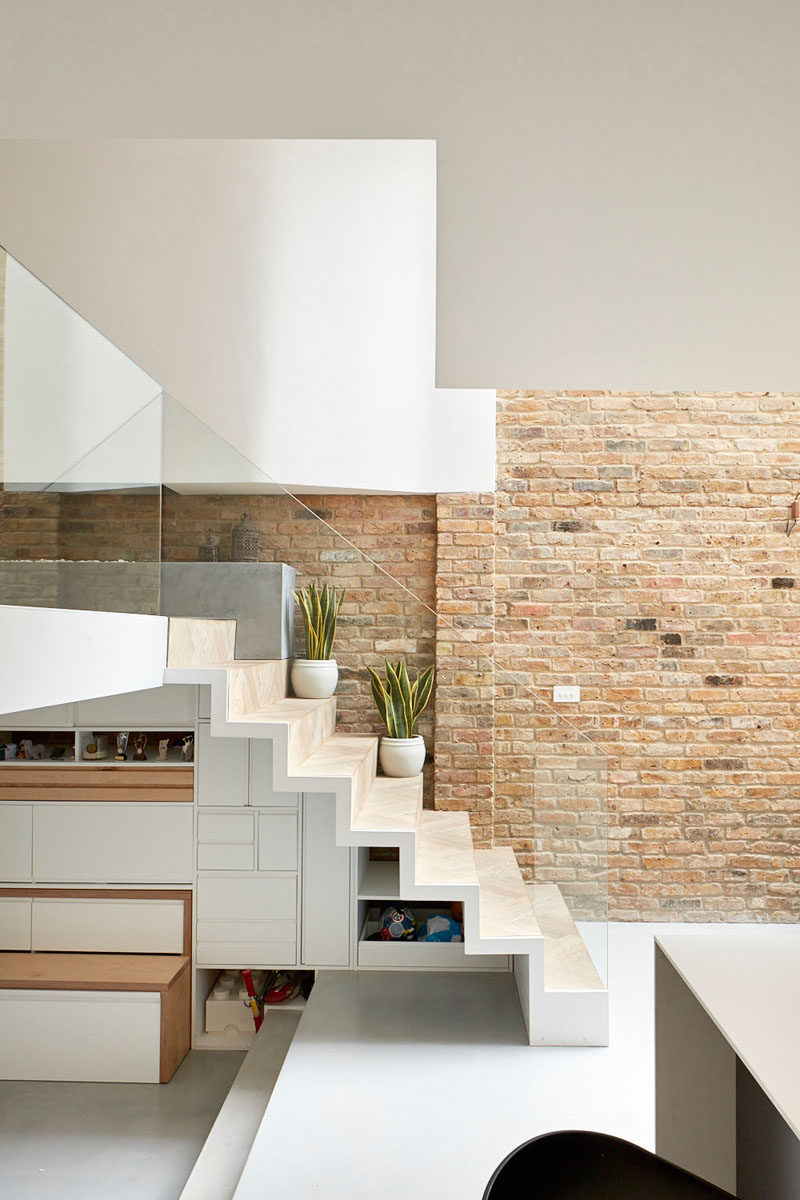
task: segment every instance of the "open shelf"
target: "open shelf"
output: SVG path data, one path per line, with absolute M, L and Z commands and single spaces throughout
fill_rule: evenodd
M 395 861 L 376 861 L 368 860 L 363 865 L 360 878 L 358 893 L 358 898 L 368 900 L 384 900 L 391 901 L 399 895 L 399 863 Z
M 357 951 L 359 969 L 402 969 L 431 970 L 454 969 L 468 971 L 482 971 L 487 970 L 508 971 L 509 957 L 498 955 L 466 955 L 463 942 L 407 941 L 398 939 L 389 941 L 367 940 L 369 936 L 377 931 L 381 906 L 361 906 L 365 910 Z M 390 898 L 396 903 L 412 908 L 419 921 L 431 915 L 448 912 L 447 904 L 427 905 Z M 370 864 L 384 866 L 393 864 Z

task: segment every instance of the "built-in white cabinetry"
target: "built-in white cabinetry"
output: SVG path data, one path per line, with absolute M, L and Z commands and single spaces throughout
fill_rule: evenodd
M 32 865 L 32 806 L 28 804 L 5 804 L 0 807 L 0 880 L 7 882 L 30 881 Z
M 225 806 L 239 807 L 247 804 L 249 789 L 249 772 L 250 744 L 247 739 L 219 737 L 212 737 L 207 723 L 201 722 L 198 730 L 196 759 L 198 772 L 197 801 L 202 806 L 220 807 Z
M 197 961 L 200 966 L 208 965 L 238 967 L 261 966 L 294 966 L 297 962 L 298 881 L 296 875 L 262 876 L 253 874 L 241 876 L 203 875 L 197 881 Z
M 193 811 L 190 805 L 130 803 L 57 804 L 35 804 L 33 818 L 33 877 L 39 883 L 191 883 L 193 875 Z
M 193 727 L 196 720 L 196 687 L 184 685 L 166 685 L 162 687 L 78 702 L 74 705 L 76 725 L 90 727 L 108 725 L 128 729 L 151 729 L 158 726 L 180 728 L 184 726 Z
M 303 800 L 302 930 L 301 949 L 303 964 L 312 966 L 348 967 L 350 959 L 350 850 L 336 845 L 334 821 L 334 796 L 306 794 Z
M 32 900 L 28 897 L 16 897 L 2 896 L 0 900 L 0 950 L 17 951 L 31 951 Z
M 34 951 L 181 954 L 184 946 L 184 905 L 182 900 L 154 899 L 122 899 L 105 896 L 97 898 L 51 897 L 33 897 L 31 904 L 31 947 Z
M 0 715 L 0 728 L 6 729 L 13 728 L 32 727 L 46 729 L 59 729 L 72 727 L 74 723 L 73 709 L 75 705 L 71 704 L 60 705 Z
M 263 812 L 258 813 L 258 870 L 264 872 L 296 872 L 298 868 L 298 819 L 296 813 Z
M 253 739 L 250 743 L 250 775 L 249 802 L 251 806 L 258 807 L 298 808 L 299 797 L 296 793 L 278 792 L 274 791 L 272 786 L 273 772 L 273 745 L 269 739 Z

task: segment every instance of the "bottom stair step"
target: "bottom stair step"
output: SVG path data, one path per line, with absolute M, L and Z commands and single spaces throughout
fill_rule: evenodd
M 554 883 L 526 884 L 535 915 L 544 938 L 544 979 L 545 991 L 604 991 L 605 987 L 558 886 Z

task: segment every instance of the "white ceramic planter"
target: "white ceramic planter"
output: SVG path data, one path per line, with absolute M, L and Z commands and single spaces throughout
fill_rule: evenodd
M 418 735 L 408 739 L 397 739 L 383 736 L 380 743 L 379 756 L 380 765 L 385 775 L 392 777 L 403 778 L 415 776 L 422 771 L 426 752 L 424 738 Z
M 338 680 L 338 667 L 335 659 L 319 660 L 294 659 L 291 669 L 291 684 L 296 697 L 311 699 L 327 699 L 334 695 Z

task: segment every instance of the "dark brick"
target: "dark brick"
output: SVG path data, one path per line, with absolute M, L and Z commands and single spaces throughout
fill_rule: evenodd
M 704 678 L 704 682 L 706 686 L 741 686 L 743 682 L 743 677 L 739 675 L 709 675 Z
M 668 633 L 661 635 L 661 640 L 665 645 L 672 646 L 680 646 L 682 643 L 682 638 L 680 634 L 674 633 Z
M 704 760 L 704 769 L 711 771 L 740 771 L 745 769 L 745 764 L 744 760 L 737 758 L 712 758 Z
M 552 522 L 552 529 L 556 532 L 576 532 L 586 528 L 585 522 L 578 520 L 557 520 Z
M 771 581 L 772 588 L 777 589 L 789 589 L 794 587 L 795 583 L 795 579 L 791 577 L 774 577 Z
M 655 631 L 657 627 L 657 622 L 655 618 L 630 618 L 626 620 L 625 628 L 630 630 L 651 631 Z

